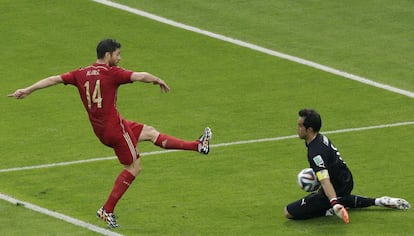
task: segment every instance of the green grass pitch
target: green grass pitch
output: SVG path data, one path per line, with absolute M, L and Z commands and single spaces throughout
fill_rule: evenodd
M 123 85 L 118 94 L 118 106 L 124 117 L 152 125 L 162 132 L 190 140 L 198 137 L 205 126 L 211 126 L 214 144 L 288 136 L 296 134 L 297 111 L 305 106 L 315 108 L 322 114 L 324 131 L 373 126 L 414 120 L 414 102 L 412 98 L 348 80 L 341 77 L 157 22 L 86 0 L 62 1 L 0 0 L 1 12 L 0 42 L 2 46 L 0 78 L 0 131 L 0 171 L 11 168 L 74 161 L 113 156 L 113 151 L 99 143 L 93 133 L 74 87 L 58 86 L 37 92 L 20 102 L 5 96 L 48 75 L 58 74 L 95 62 L 95 45 L 101 38 L 112 37 L 123 43 L 121 66 L 139 71 L 148 71 L 163 78 L 173 89 L 170 94 L 161 94 L 158 87 L 147 84 Z M 321 218 L 304 221 L 289 221 L 283 217 L 283 207 L 306 194 L 296 186 L 296 172 L 307 166 L 305 146 L 300 139 L 291 138 L 275 141 L 224 146 L 213 146 L 208 157 L 192 152 L 173 152 L 143 156 L 143 171 L 117 206 L 116 213 L 122 226 L 114 232 L 126 235 L 407 235 L 414 231 L 414 210 L 400 211 L 377 208 L 350 211 L 351 224 L 346 225 L 336 218 Z M 409 1 L 283 1 L 135 1 L 117 0 L 122 3 L 190 25 L 313 61 L 409 91 L 414 91 L 412 64 L 414 53 L 412 49 L 414 4 Z M 105 200 L 121 167 L 116 159 L 74 165 L 0 173 L 0 192 L 103 228 L 104 223 L 95 218 L 95 212 Z M 385 195 L 403 197 L 414 204 L 412 155 L 414 125 L 329 134 L 356 177 L 354 193 L 375 197 Z M 0 200 L 0 235 L 98 235 L 91 231 Z M 142 153 L 161 150 L 148 143 L 139 146 Z

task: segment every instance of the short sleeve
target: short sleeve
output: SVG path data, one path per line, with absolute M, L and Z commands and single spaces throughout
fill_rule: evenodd
M 74 72 L 76 71 L 70 71 L 72 72 L 67 72 L 61 75 L 62 80 L 63 80 L 65 85 L 68 84 L 70 84 L 75 85 L 76 83 L 75 77 L 75 73 Z
M 309 157 L 309 162 L 312 169 L 316 172 L 321 171 L 319 170 L 327 169 L 326 163 L 325 159 L 322 154 L 314 154 L 310 156 Z
M 119 84 L 132 83 L 131 78 L 131 74 L 132 76 L 133 71 L 124 69 L 120 67 L 112 67 L 112 70 L 114 70 L 114 76 Z

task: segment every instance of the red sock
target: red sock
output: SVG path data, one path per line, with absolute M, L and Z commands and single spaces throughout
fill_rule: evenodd
M 109 213 L 113 212 L 116 205 L 123 195 L 127 190 L 132 182 L 134 181 L 135 177 L 135 176 L 125 169 L 119 174 L 119 175 L 115 181 L 115 183 L 111 193 L 107 201 L 104 206 L 105 211 Z
M 154 144 L 165 149 L 174 149 L 189 150 L 193 150 L 197 151 L 198 147 L 199 141 L 193 141 L 191 142 L 182 140 L 165 134 L 160 133 L 157 139 Z

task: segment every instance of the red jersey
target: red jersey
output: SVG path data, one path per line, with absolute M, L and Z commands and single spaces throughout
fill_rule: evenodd
M 110 135 L 119 131 L 123 132 L 122 118 L 119 113 L 116 106 L 117 94 L 117 90 L 121 84 L 131 83 L 131 76 L 133 72 L 116 66 L 109 66 L 105 64 L 96 64 L 60 75 L 65 84 L 70 84 L 76 86 L 79 92 L 81 99 L 86 110 L 95 133 L 102 142 L 106 143 L 106 140 L 111 139 Z

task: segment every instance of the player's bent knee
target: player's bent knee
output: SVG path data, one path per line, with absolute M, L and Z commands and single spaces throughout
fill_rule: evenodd
M 289 219 L 293 219 L 294 218 L 288 211 L 286 206 L 284 209 L 284 213 L 285 217 Z
M 126 168 L 132 175 L 136 176 L 140 174 L 142 170 L 142 165 L 141 167 L 140 161 L 138 158 L 137 160 L 132 163 L 133 164 L 127 165 L 125 166 L 125 170 Z
M 154 142 L 155 142 L 156 138 L 158 137 L 159 133 L 154 127 L 146 125 L 144 125 L 143 129 L 140 136 L 140 140 L 150 140 Z

